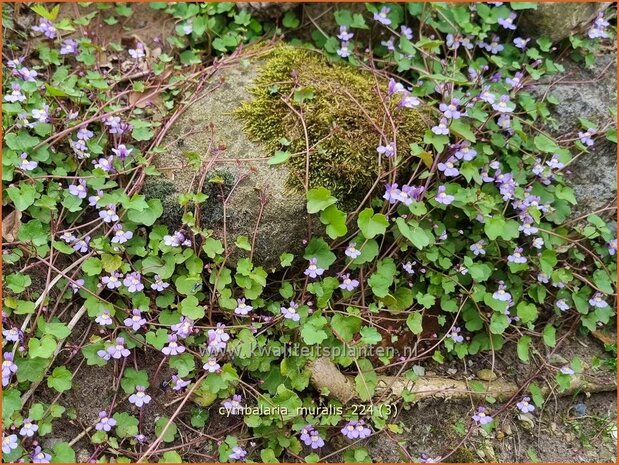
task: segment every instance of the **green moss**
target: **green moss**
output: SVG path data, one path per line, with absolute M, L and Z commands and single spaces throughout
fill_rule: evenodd
M 242 120 L 249 135 L 272 151 L 282 149 L 279 140 L 284 137 L 291 141 L 290 151 L 298 154 L 287 161 L 292 173 L 289 182 L 291 187 L 301 189 L 304 183 L 306 168 L 306 142 L 301 120 L 284 100 L 300 89 L 312 90 L 314 97 L 300 104 L 288 101 L 297 111 L 302 110 L 307 128 L 310 147 L 315 147 L 310 154 L 309 187 L 325 186 L 339 199 L 362 198 L 369 189 L 382 167 L 378 166 L 376 150 L 381 138 L 375 124 L 390 135 L 392 129 L 380 96 L 386 94 L 387 82 L 383 78 L 348 65 L 330 64 L 317 52 L 284 46 L 272 51 L 250 90 L 251 100 L 243 104 L 236 114 Z M 408 150 L 409 143 L 419 141 L 427 126 L 420 111 L 393 111 L 394 123 L 398 126 L 398 148 Z M 393 110 L 397 102 L 387 102 Z
M 455 463 L 478 463 L 479 459 L 475 453 L 471 450 L 465 447 L 459 447 L 449 458 L 450 462 Z

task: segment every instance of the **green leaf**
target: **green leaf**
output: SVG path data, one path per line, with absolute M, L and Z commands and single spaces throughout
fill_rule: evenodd
M 102 268 L 102 264 L 100 259 L 95 257 L 91 257 L 85 261 L 82 265 L 82 269 L 86 275 L 91 276 L 96 276 L 101 274 Z
M 323 187 L 317 187 L 309 190 L 307 194 L 307 209 L 308 213 L 312 214 L 317 213 L 336 203 L 337 199 L 331 195 L 331 192 L 327 189 Z
M 414 335 L 418 335 L 422 333 L 423 329 L 422 320 L 423 322 L 423 316 L 421 312 L 412 312 L 407 318 L 406 322 L 408 327 Z
M 150 386 L 148 373 L 144 370 L 137 370 L 129 366 L 124 372 L 123 377 L 121 380 L 121 386 L 126 394 L 130 394 L 134 393 L 136 386 L 142 386 L 146 388 Z
M 544 327 L 543 334 L 543 339 L 546 346 L 551 347 L 555 347 L 556 345 L 556 330 L 554 326 L 550 324 L 548 324 Z
M 275 165 L 280 164 L 285 162 L 290 158 L 292 154 L 288 151 L 276 151 L 274 155 L 267 160 L 267 164 L 270 165 Z
M 76 454 L 72 447 L 66 442 L 59 442 L 54 445 L 52 451 L 52 463 L 75 463 L 76 459 Z
M 409 240 L 409 242 L 417 248 L 422 249 L 433 242 L 433 235 L 420 227 L 416 221 L 410 219 L 408 223 L 402 218 L 398 216 L 396 223 L 401 234 Z
M 326 232 L 332 240 L 340 237 L 345 236 L 348 231 L 346 224 L 346 220 L 347 216 L 346 213 L 338 209 L 335 205 L 331 205 L 320 213 L 320 219 L 323 224 L 327 225 Z
M 537 384 L 533 383 L 531 383 L 528 388 L 530 393 L 531 393 L 531 397 L 533 401 L 538 408 L 541 408 L 544 404 L 545 401 L 543 395 L 542 391 Z
M 167 451 L 162 454 L 162 458 L 157 462 L 160 463 L 181 463 L 183 462 L 182 458 L 178 452 L 174 451 Z
M 535 321 L 537 319 L 538 313 L 537 307 L 533 304 L 530 303 L 520 302 L 517 307 L 517 314 L 520 319 L 521 323 L 527 323 Z
M 388 295 L 390 286 L 393 284 L 396 271 L 396 266 L 393 259 L 384 259 L 378 262 L 376 271 L 371 275 L 368 281 L 373 293 L 378 297 L 384 297 Z
M 335 262 L 337 257 L 330 249 L 329 245 L 321 238 L 313 237 L 307 246 L 303 257 L 307 260 L 309 260 L 314 257 L 317 259 L 317 264 L 320 268 L 327 269 Z
M 116 435 L 121 438 L 131 438 L 138 434 L 138 425 L 139 423 L 137 418 L 125 412 L 120 413 L 115 413 L 113 416 L 117 423 L 115 430 Z
M 351 342 L 354 336 L 360 329 L 362 321 L 358 316 L 346 316 L 337 312 L 332 318 L 330 323 L 333 330 L 344 342 Z
M 164 416 L 158 419 L 155 423 L 155 433 L 157 437 L 162 437 L 163 442 L 173 442 L 177 433 L 177 427 L 175 423 L 171 422 L 169 426 L 166 428 L 169 418 Z M 163 431 L 165 427 L 165 432 Z
M 520 360 L 525 363 L 529 363 L 529 347 L 532 339 L 529 335 L 524 335 L 519 338 L 517 345 L 517 353 Z
M 361 329 L 360 332 L 363 342 L 369 345 L 373 345 L 379 343 L 382 339 L 381 335 L 375 327 L 366 326 Z
M 389 224 L 387 218 L 382 214 L 374 214 L 373 208 L 365 208 L 359 215 L 357 223 L 364 237 L 371 239 L 378 235 L 381 235 L 385 233 L 388 225 Z
M 492 314 L 490 326 L 490 332 L 498 335 L 502 334 L 509 325 L 509 321 L 508 317 L 504 314 L 496 312 Z
M 72 374 L 66 367 L 62 366 L 54 369 L 50 377 L 48 378 L 47 383 L 48 387 L 52 388 L 59 392 L 63 392 L 71 389 L 72 381 Z
M 7 195 L 12 201 L 16 209 L 20 211 L 24 211 L 34 203 L 36 195 L 36 190 L 34 186 L 26 183 L 21 183 L 19 187 L 13 186 L 6 188 Z
M 452 132 L 461 138 L 465 139 L 471 142 L 476 142 L 476 137 L 471 129 L 471 125 L 466 122 L 462 119 L 458 119 L 456 120 L 452 120 L 449 128 L 451 132 Z
M 127 216 L 128 220 L 134 223 L 148 226 L 152 226 L 155 222 L 163 213 L 163 207 L 160 199 L 151 199 L 147 201 L 148 205 L 148 208 L 142 211 L 132 210 L 127 210 Z
M 360 370 L 359 374 L 355 378 L 355 384 L 357 393 L 362 401 L 369 401 L 373 396 L 378 382 L 378 378 L 370 361 L 366 359 L 361 359 L 357 362 Z
M 30 357 L 35 358 L 42 358 L 46 359 L 52 356 L 57 346 L 56 340 L 52 336 L 44 335 L 41 339 L 31 338 L 28 342 L 29 353 Z
M 543 134 L 538 134 L 534 139 L 534 143 L 537 149 L 545 153 L 553 153 L 557 152 L 560 148 L 555 141 L 548 137 Z

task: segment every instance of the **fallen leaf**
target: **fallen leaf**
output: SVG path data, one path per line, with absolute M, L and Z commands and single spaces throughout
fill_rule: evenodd
M 19 229 L 21 225 L 21 219 L 22 215 L 21 211 L 15 210 L 8 214 L 2 221 L 2 236 L 4 240 L 8 242 L 12 242 L 16 240 Z

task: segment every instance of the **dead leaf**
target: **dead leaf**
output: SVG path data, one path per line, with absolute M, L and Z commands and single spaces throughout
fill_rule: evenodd
M 162 103 L 160 92 L 158 92 L 153 89 L 147 89 L 143 92 L 138 92 L 134 91 L 130 93 L 128 97 L 128 101 L 130 105 L 134 105 L 138 108 L 144 108 L 149 106 L 153 106 L 160 107 Z
M 17 234 L 21 226 L 21 219 L 22 215 L 21 211 L 15 210 L 8 214 L 2 221 L 2 235 L 3 239 L 7 242 L 13 242 L 17 239 Z

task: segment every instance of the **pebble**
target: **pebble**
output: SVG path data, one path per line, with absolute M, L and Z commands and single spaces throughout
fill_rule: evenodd
M 497 374 L 493 371 L 489 369 L 483 369 L 478 371 L 476 375 L 480 379 L 484 381 L 493 381 L 497 378 Z

